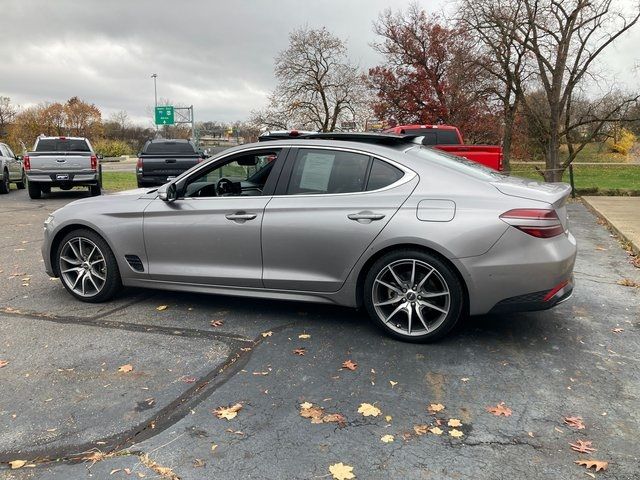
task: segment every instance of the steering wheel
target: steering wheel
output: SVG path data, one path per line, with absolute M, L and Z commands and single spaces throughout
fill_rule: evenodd
M 227 178 L 222 177 L 224 178 L 220 178 L 216 184 L 216 196 L 223 196 L 229 194 L 233 192 L 233 182 Z

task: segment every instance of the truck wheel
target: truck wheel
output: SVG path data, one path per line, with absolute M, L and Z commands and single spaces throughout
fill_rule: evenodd
M 39 199 L 41 198 L 41 194 L 42 192 L 39 184 L 32 182 L 28 181 L 28 193 L 30 198 L 33 199 Z
M 3 174 L 3 178 L 0 182 L 0 194 L 5 194 L 9 193 L 10 186 L 10 182 L 9 175 L 8 171 L 5 169 Z
M 16 183 L 17 188 L 20 189 L 25 189 L 26 183 L 26 176 L 24 170 L 22 172 L 21 180 L 17 182 Z
M 95 184 L 97 185 L 92 185 L 89 187 L 89 191 L 91 196 L 100 196 L 101 194 L 101 188 L 99 184 Z

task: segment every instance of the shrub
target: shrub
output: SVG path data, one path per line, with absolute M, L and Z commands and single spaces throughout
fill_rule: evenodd
M 637 139 L 635 135 L 630 131 L 624 128 L 623 128 L 620 133 L 618 141 L 615 141 L 610 145 L 611 151 L 625 155 L 629 154 L 630 151 Z
M 94 143 L 93 146 L 96 153 L 104 156 L 105 157 L 117 157 L 125 155 L 131 155 L 135 153 L 132 147 L 125 141 L 117 140 L 101 139 Z

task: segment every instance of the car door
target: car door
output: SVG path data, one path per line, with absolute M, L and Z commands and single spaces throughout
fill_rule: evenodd
M 18 180 L 21 175 L 21 170 L 20 161 L 16 160 L 15 156 L 11 149 L 6 145 L 4 146 L 6 161 L 8 167 L 10 172 L 10 178 L 13 180 Z
M 330 292 L 339 290 L 358 259 L 389 221 L 417 184 L 417 174 L 391 161 L 372 157 L 360 151 L 320 148 L 293 149 L 280 180 L 277 193 L 266 207 L 262 228 L 263 282 L 266 288 L 306 291 Z
M 143 227 L 149 275 L 154 280 L 198 284 L 244 287 L 262 287 L 262 260 L 260 232 L 264 209 L 271 197 L 286 152 L 281 149 L 267 149 L 263 148 L 225 158 L 203 166 L 177 183 L 184 192 L 176 201 L 168 202 L 159 199 L 153 200 L 145 210 Z M 216 189 L 217 184 L 225 179 L 241 190 L 224 193 Z M 255 174 L 261 174 L 260 180 L 255 185 L 247 180 Z M 259 158 L 262 164 L 253 166 L 247 164 L 250 158 Z

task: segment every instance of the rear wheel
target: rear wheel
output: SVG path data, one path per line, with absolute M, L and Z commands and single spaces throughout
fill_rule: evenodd
M 392 336 L 402 340 L 413 342 L 427 342 L 441 338 L 451 330 L 462 315 L 464 302 L 464 290 L 458 277 L 451 267 L 434 255 L 418 250 L 399 250 L 388 253 L 375 262 L 367 274 L 364 287 L 364 302 L 369 314 L 376 324 Z
M 16 183 L 17 188 L 20 189 L 25 189 L 26 183 L 26 176 L 24 170 L 22 171 L 21 180 Z
M 66 235 L 61 242 L 56 253 L 56 267 L 64 286 L 74 297 L 85 302 L 98 303 L 111 299 L 121 287 L 121 280 L 116 259 L 108 245 L 97 233 L 87 230 L 77 230 Z
M 41 194 L 42 192 L 39 184 L 34 182 L 29 181 L 28 184 L 28 193 L 30 198 L 33 199 L 37 199 L 41 198 Z
M 0 194 L 5 194 L 9 193 L 10 187 L 10 185 L 9 172 L 5 169 L 3 173 L 3 177 L 1 182 L 0 180 Z

